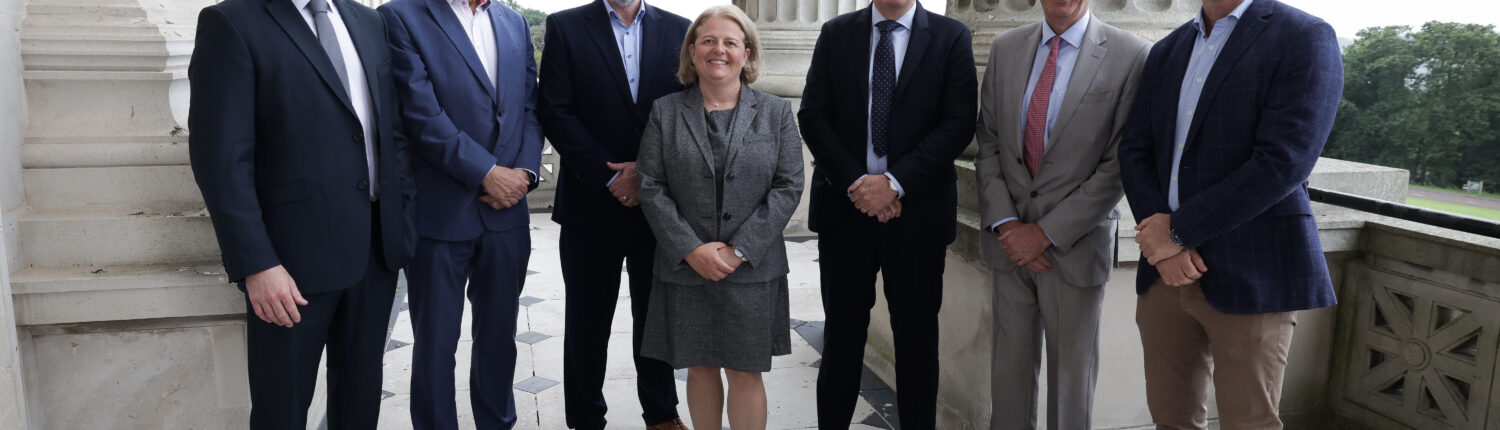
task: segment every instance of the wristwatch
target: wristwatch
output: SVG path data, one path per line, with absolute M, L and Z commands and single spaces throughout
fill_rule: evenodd
M 735 257 L 741 259 L 742 261 L 746 261 L 744 254 L 737 248 L 733 248 L 733 253 Z
M 1176 245 L 1181 247 L 1185 247 L 1183 242 L 1173 229 L 1169 229 L 1168 237 L 1171 242 Z

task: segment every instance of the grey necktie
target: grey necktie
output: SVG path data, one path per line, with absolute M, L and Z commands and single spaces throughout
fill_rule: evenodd
M 331 8 L 326 0 L 310 0 L 306 7 L 312 12 L 313 19 L 319 41 L 331 61 L 343 87 L 348 89 L 348 79 L 344 61 L 337 34 L 328 15 Z

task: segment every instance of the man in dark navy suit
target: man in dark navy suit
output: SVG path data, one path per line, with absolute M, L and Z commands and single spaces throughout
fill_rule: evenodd
M 376 12 L 349 0 L 228 0 L 202 10 L 190 69 L 192 100 L 189 119 L 191 165 L 213 222 L 228 277 L 247 293 L 247 347 L 251 401 L 251 429 L 305 428 L 321 356 L 327 347 L 328 425 L 333 428 L 374 429 L 378 420 L 385 334 L 399 270 L 411 259 L 415 237 L 410 211 L 415 206 L 406 142 L 402 139 L 383 23 Z
M 1275 0 L 1204 0 L 1200 14 L 1152 47 L 1119 154 L 1122 177 L 1130 206 L 1137 219 L 1143 263 L 1138 270 L 1138 322 L 1145 353 L 1148 406 L 1159 429 L 1203 429 L 1206 425 L 1206 401 L 1211 377 L 1216 390 L 1222 427 L 1233 429 L 1281 429 L 1278 408 L 1283 375 L 1297 311 L 1334 305 L 1336 301 L 1305 186 L 1331 129 L 1342 89 L 1341 58 L 1333 30 L 1326 22 Z
M 655 99 L 684 89 L 677 80 L 678 56 L 690 21 L 640 0 L 595 0 L 589 4 L 549 15 L 541 69 L 540 116 L 548 137 L 561 156 L 562 164 L 552 219 L 562 225 L 560 255 L 567 296 L 564 377 L 566 418 L 569 428 L 603 429 L 607 407 L 602 391 L 612 319 L 619 296 L 622 260 L 628 265 L 633 326 L 632 343 L 639 398 L 647 427 L 677 430 L 681 424 L 676 408 L 678 402 L 672 370 L 666 363 L 639 355 L 651 283 L 655 239 L 639 208 L 635 161 L 644 127 Z
M 414 165 L 418 189 L 417 254 L 409 271 L 409 301 L 415 337 L 412 370 L 411 419 L 415 429 L 456 429 L 455 362 L 465 298 L 472 303 L 472 347 L 470 379 L 470 397 L 475 423 L 481 429 L 511 428 L 517 421 L 512 390 L 516 356 L 515 335 L 519 300 L 530 254 L 529 217 L 526 193 L 537 186 L 543 137 L 535 110 L 536 69 L 529 27 L 520 13 L 492 0 L 397 0 L 378 8 L 387 23 L 393 70 L 402 106 L 402 117 L 416 157 Z
M 823 25 L 808 72 L 799 119 L 805 142 L 816 161 L 810 186 L 810 228 L 819 233 L 819 259 L 826 324 L 826 344 L 817 384 L 819 426 L 826 429 L 849 427 L 857 398 L 870 312 L 875 303 L 875 273 L 882 272 L 894 337 L 897 395 L 902 429 L 931 429 L 935 426 L 938 371 L 938 322 L 947 245 L 956 238 L 956 170 L 953 161 L 972 140 L 975 130 L 978 92 L 970 29 L 957 21 L 926 10 L 916 0 L 874 0 L 868 8 L 839 16 Z

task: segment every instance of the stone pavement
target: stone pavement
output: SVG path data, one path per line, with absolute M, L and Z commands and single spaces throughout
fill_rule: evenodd
M 560 227 L 549 219 L 550 213 L 532 214 L 532 254 L 518 318 L 516 342 L 518 350 L 514 389 L 519 422 L 516 429 L 565 429 L 562 365 L 565 297 L 557 246 Z M 792 354 L 774 358 L 772 371 L 763 377 L 767 388 L 769 429 L 809 429 L 817 428 L 815 386 L 821 346 L 823 315 L 817 265 L 817 243 L 815 238 L 794 238 L 786 243 L 791 269 L 789 279 L 792 326 Z M 604 389 L 610 409 L 607 415 L 610 428 L 643 429 L 640 406 L 635 396 L 634 369 L 630 359 L 631 335 L 628 288 L 623 285 L 614 317 Z M 413 335 L 402 293 L 403 302 L 395 319 L 384 363 L 384 392 L 380 420 L 380 429 L 410 429 L 409 401 Z M 861 398 L 856 409 L 854 429 L 897 428 L 894 393 L 866 369 Z M 456 383 L 460 428 L 474 429 L 469 403 L 468 381 L 470 348 L 469 315 L 466 308 L 463 333 L 458 348 Z M 678 370 L 679 413 L 689 425 L 685 391 L 685 371 Z

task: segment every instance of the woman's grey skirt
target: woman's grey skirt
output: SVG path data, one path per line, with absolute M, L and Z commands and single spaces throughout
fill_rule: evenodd
M 699 366 L 718 367 L 747 372 L 766 372 L 770 370 L 773 356 L 791 354 L 790 337 L 788 283 L 784 276 L 766 283 L 744 284 L 720 282 L 702 285 L 680 285 L 653 279 L 642 343 L 641 355 L 663 361 L 678 369 Z

